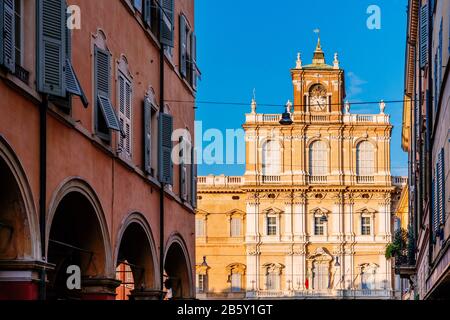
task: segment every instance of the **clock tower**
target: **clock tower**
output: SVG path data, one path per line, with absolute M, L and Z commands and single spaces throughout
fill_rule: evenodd
M 325 55 L 322 49 L 319 36 L 317 46 L 314 53 L 312 64 L 306 65 L 302 65 L 300 54 L 298 54 L 296 66 L 291 72 L 293 81 L 294 93 L 294 113 L 329 113 L 338 114 L 342 113 L 343 105 L 345 97 L 344 71 L 340 68 L 337 54 L 334 55 L 333 65 L 326 64 Z

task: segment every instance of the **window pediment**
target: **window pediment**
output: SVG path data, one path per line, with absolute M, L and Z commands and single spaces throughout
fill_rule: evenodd
M 266 274 L 276 274 L 280 275 L 285 267 L 283 264 L 277 263 L 267 263 L 263 265 L 264 270 L 265 268 Z
M 246 266 L 244 264 L 238 263 L 235 263 L 228 265 L 226 268 L 227 273 L 229 274 L 233 274 L 237 273 L 243 275 L 245 275 L 246 270 Z
M 332 255 L 328 252 L 328 250 L 322 247 L 320 247 L 316 249 L 314 253 L 308 256 L 307 260 L 312 260 L 316 262 L 331 262 L 333 259 Z

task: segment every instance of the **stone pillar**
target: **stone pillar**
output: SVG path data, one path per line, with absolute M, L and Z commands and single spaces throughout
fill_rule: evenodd
M 246 242 L 249 243 L 253 243 L 257 242 L 258 238 L 259 228 L 258 209 L 258 205 L 256 197 L 252 199 L 251 197 L 255 197 L 258 195 L 253 195 L 247 200 L 246 211 L 246 215 L 247 219 L 246 224 Z
M 295 248 L 293 252 L 293 288 L 296 290 L 304 290 L 305 288 L 306 265 L 306 258 L 305 245 L 301 245 L 301 248 Z
M 44 269 L 51 269 L 53 266 L 40 261 L 4 261 L 0 261 L 0 300 L 39 300 L 39 290 L 41 278 L 41 271 Z
M 115 291 L 117 287 L 121 284 L 121 281 L 116 279 L 98 278 L 87 278 L 82 280 L 82 300 L 115 300 L 116 295 Z
M 293 218 L 292 209 L 293 207 L 291 198 L 288 200 L 287 199 L 285 203 L 284 216 L 284 231 L 282 235 L 282 241 L 288 241 L 288 242 L 292 241 L 293 235 L 293 221 L 292 216 Z
M 293 226 L 294 242 L 305 242 L 306 234 L 306 198 L 304 193 L 294 194 L 293 203 Z
M 259 256 L 256 246 L 247 248 L 247 256 L 246 261 L 247 259 L 246 281 L 246 285 L 247 297 L 254 297 L 254 292 L 259 290 L 260 286 L 259 285 Z

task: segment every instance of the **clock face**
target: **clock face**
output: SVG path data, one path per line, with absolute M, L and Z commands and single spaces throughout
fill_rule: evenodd
M 320 96 L 318 97 L 311 97 L 310 102 L 310 106 L 313 111 L 324 111 L 327 105 L 327 100 L 326 96 Z
M 312 87 L 310 93 L 310 106 L 312 111 L 325 111 L 326 108 L 328 104 L 327 101 L 327 94 L 326 90 L 323 86 L 319 84 Z

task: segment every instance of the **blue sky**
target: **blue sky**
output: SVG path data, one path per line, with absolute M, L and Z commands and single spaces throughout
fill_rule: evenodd
M 301 51 L 304 64 L 310 64 L 317 40 L 313 30 L 320 27 L 322 47 L 326 55 L 327 63 L 331 64 L 334 52 L 338 52 L 341 66 L 346 72 L 347 99 L 351 102 L 389 100 L 402 100 L 406 30 L 406 18 L 407 0 L 323 0 L 319 1 L 287 0 L 276 2 L 269 0 L 196 0 L 197 61 L 202 72 L 202 79 L 199 83 L 197 101 L 249 102 L 244 106 L 229 105 L 199 104 L 195 119 L 203 121 L 203 131 L 213 127 L 222 130 L 242 127 L 245 112 L 249 112 L 253 89 L 256 88 L 257 103 L 283 105 L 288 99 L 292 99 L 292 87 L 290 69 L 294 66 L 297 52 Z M 391 121 L 394 126 L 391 148 L 392 174 L 397 175 L 407 175 L 407 154 L 401 150 L 402 103 L 387 104 L 386 113 L 391 114 Z M 244 165 L 200 165 L 199 175 L 215 174 L 240 175 L 244 173 Z M 369 16 L 366 12 L 369 5 L 378 5 L 381 10 L 381 30 L 369 30 L 365 24 Z M 360 105 L 352 107 L 352 113 L 379 113 L 379 105 Z M 258 113 L 281 113 L 283 108 L 259 106 Z

